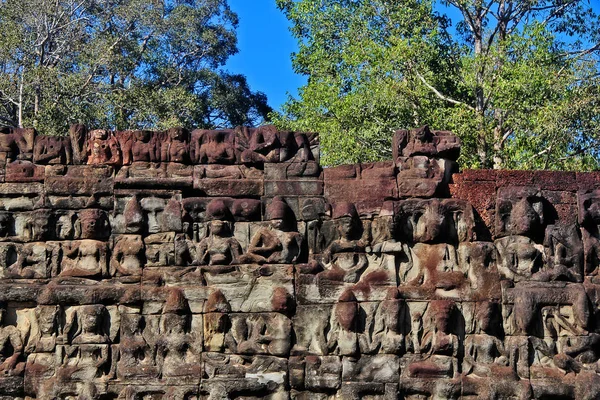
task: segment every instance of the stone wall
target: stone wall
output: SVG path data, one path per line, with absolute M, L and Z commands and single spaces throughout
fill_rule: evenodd
M 452 133 L 425 128 L 395 133 L 392 161 L 321 169 L 316 135 L 277 131 L 270 127 L 216 131 L 172 129 L 163 132 L 87 130 L 73 125 L 68 138 L 47 137 L 25 129 L 0 129 L 0 399 L 443 399 L 591 399 L 600 398 L 600 322 L 600 283 L 597 276 L 600 257 L 600 174 L 506 171 L 456 171 L 460 142 Z

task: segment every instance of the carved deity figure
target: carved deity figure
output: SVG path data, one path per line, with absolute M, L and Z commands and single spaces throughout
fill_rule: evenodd
M 328 349 L 331 354 L 337 354 L 346 356 L 355 355 L 358 350 L 358 338 L 357 334 L 358 310 L 357 299 L 351 290 L 346 290 L 340 297 L 334 306 L 331 317 L 330 324 L 331 329 L 327 338 L 327 343 Z
M 99 377 L 105 376 L 110 368 L 109 344 L 110 340 L 105 327 L 107 311 L 104 305 L 83 305 L 73 311 L 65 327 L 65 332 L 69 341 L 70 345 L 60 346 L 58 354 L 62 362 L 62 368 L 71 372 L 71 380 L 89 382 Z
M 252 238 L 247 253 L 242 257 L 241 262 L 262 264 L 266 263 L 281 264 L 288 264 L 295 263 L 299 257 L 302 246 L 302 236 L 292 226 L 295 220 L 292 212 L 288 205 L 282 199 L 276 198 L 268 206 L 266 212 L 266 217 L 269 221 L 269 226 L 261 228 Z
M 22 353 L 23 355 L 24 346 L 20 331 L 14 326 L 5 324 L 4 316 L 6 312 L 6 305 L 0 305 L 0 374 L 5 375 L 22 375 L 26 364 L 21 359 Z
M 455 305 L 452 301 L 444 300 L 433 300 L 429 302 L 427 312 L 424 317 L 426 320 L 420 345 L 420 354 L 427 354 L 427 359 L 413 362 L 409 367 L 409 372 L 411 376 L 447 377 L 453 377 L 458 371 L 457 358 L 459 347 L 459 341 L 457 335 L 453 334 L 450 324 Z
M 204 328 L 204 347 L 206 351 L 213 352 L 222 352 L 226 349 L 235 350 L 235 342 L 231 334 L 231 323 L 230 319 L 231 307 L 223 294 L 220 290 L 216 290 L 211 293 L 204 306 L 204 314 L 203 318 Z
M 41 392 L 45 382 L 50 382 L 55 373 L 57 362 L 55 352 L 59 336 L 59 324 L 58 319 L 59 307 L 55 305 L 38 305 L 35 309 L 34 313 L 35 317 L 35 330 L 32 327 L 26 350 L 29 354 L 26 367 L 26 380 L 31 387 L 39 387 Z M 44 393 L 37 394 L 43 396 Z
M 494 376 L 496 366 L 508 367 L 508 359 L 506 356 L 503 343 L 499 338 L 499 333 L 497 327 L 501 325 L 495 317 L 497 317 L 496 305 L 489 302 L 482 302 L 477 304 L 475 313 L 478 327 L 478 332 L 467 336 L 465 339 L 465 354 L 463 364 L 463 371 L 468 374 L 472 374 L 481 377 Z
M 371 325 L 365 327 L 364 331 L 359 335 L 359 342 L 362 353 L 369 354 L 375 353 L 394 354 L 402 354 L 405 350 L 405 336 L 403 332 L 403 314 L 404 302 L 400 300 L 398 290 L 394 287 L 389 290 L 384 300 L 380 302 L 374 315 L 366 317 Z
M 365 269 L 368 267 L 368 262 L 365 252 L 365 245 L 361 239 L 361 223 L 355 207 L 352 203 L 338 203 L 334 209 L 333 216 L 339 236 L 340 238 L 332 242 L 325 251 L 325 261 L 328 262 L 323 272 L 319 273 L 319 278 L 335 281 L 341 281 L 349 283 L 357 283 Z
M 33 243 L 25 243 L 18 253 L 17 258 L 15 263 L 7 267 L 6 276 L 17 278 L 33 279 L 48 278 L 57 273 L 58 256 L 57 247 L 45 242 L 35 242 Z
M 277 129 L 273 126 L 265 126 L 250 131 L 250 138 L 248 148 L 242 152 L 241 156 L 242 162 L 276 162 L 280 161 L 280 150 L 281 146 L 278 135 Z
M 72 163 L 72 155 L 71 142 L 70 138 L 64 138 L 49 136 L 39 136 L 35 139 L 34 154 L 34 162 L 37 164 L 61 164 L 63 165 Z
M 152 162 L 157 161 L 159 157 L 156 140 L 155 140 L 152 132 L 145 130 L 138 130 L 133 132 L 133 139 L 131 151 L 132 155 L 132 159 L 135 163 L 139 161 L 146 162 Z
M 142 266 L 144 262 L 145 248 L 141 235 L 122 235 L 115 238 L 110 265 L 111 271 L 111 275 L 130 276 L 138 276 L 142 274 Z
M 232 236 L 231 229 L 231 225 L 233 218 L 228 208 L 224 202 L 220 200 L 213 200 L 208 205 L 206 211 L 206 218 L 209 222 L 209 236 L 201 240 L 197 248 L 198 264 L 203 265 L 216 266 L 229 265 L 237 261 L 242 253 L 241 247 L 238 241 Z
M 117 366 L 118 375 L 120 379 L 148 377 L 156 378 L 159 374 L 159 370 L 156 364 L 156 347 L 149 342 L 143 333 L 144 316 L 137 314 L 125 314 L 121 316 L 120 330 L 121 334 L 119 347 L 120 357 Z
M 235 138 L 232 131 L 218 131 L 198 130 L 193 133 L 194 140 L 194 163 L 207 164 L 233 164 L 236 158 L 235 149 Z
M 38 305 L 35 309 L 34 313 L 37 327 L 35 334 L 30 335 L 27 347 L 28 352 L 35 353 L 40 353 L 53 352 L 55 348 L 58 334 L 58 317 L 59 307 L 56 305 Z
M 310 144 L 307 135 L 301 132 L 295 132 L 281 131 L 278 132 L 279 138 L 279 143 L 281 144 L 280 155 L 280 161 L 287 161 L 291 159 L 298 162 L 303 162 L 312 160 L 313 156 L 310 148 Z
M 166 142 L 161 144 L 161 161 L 166 162 L 186 163 L 189 159 L 188 131 L 180 127 L 175 128 L 170 128 L 166 133 Z
M 180 377 L 195 376 L 199 377 L 201 368 L 199 356 L 195 341 L 195 336 L 190 332 L 191 318 L 189 307 L 185 298 L 180 290 L 172 290 L 169 294 L 163 310 L 161 318 L 160 329 L 161 334 L 157 344 L 157 361 L 162 367 L 162 373 L 163 377 Z
M 532 276 L 533 280 L 547 281 L 554 280 L 561 280 L 573 282 L 582 282 L 584 274 L 583 269 L 584 254 L 583 245 L 578 227 L 574 225 L 551 225 L 546 228 L 544 243 L 545 262 L 540 271 Z
M 77 240 L 79 241 L 62 242 L 63 259 L 60 276 L 81 277 L 98 277 L 107 275 L 107 258 L 108 252 L 106 243 L 94 240 Z
M 87 164 L 90 165 L 102 164 L 113 165 L 120 165 L 122 161 L 122 157 L 118 142 L 112 133 L 105 130 L 100 129 L 89 132 L 88 145 L 88 155 Z

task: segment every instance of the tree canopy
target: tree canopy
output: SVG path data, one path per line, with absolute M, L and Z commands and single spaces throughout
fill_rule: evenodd
M 290 98 L 281 112 L 274 115 L 275 124 L 283 128 L 320 131 L 324 163 L 331 164 L 376 160 L 389 157 L 392 132 L 396 129 L 428 124 L 434 128 L 452 130 L 463 139 L 462 165 L 467 167 L 591 169 L 599 167 L 600 141 L 600 29 L 599 20 L 588 0 L 364 0 L 276 0 L 292 24 L 292 33 L 298 39 L 299 49 L 293 56 L 293 64 L 297 72 L 308 76 L 308 83 L 300 89 L 298 98 Z
M 236 29 L 239 19 L 224 0 L 0 0 L 0 125 L 17 126 L 34 126 L 49 134 L 65 133 L 69 124 L 76 122 L 119 129 L 140 128 L 159 128 L 176 124 L 204 128 L 258 123 L 271 111 L 263 94 L 251 90 L 244 76 L 230 73 L 222 69 L 228 57 L 237 51 Z

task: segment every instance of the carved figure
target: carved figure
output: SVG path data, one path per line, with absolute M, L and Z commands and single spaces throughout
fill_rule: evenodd
M 21 360 L 24 348 L 24 344 L 19 331 L 15 326 L 5 324 L 4 316 L 6 312 L 6 305 L 0 305 L 0 373 L 4 375 L 22 375 L 26 364 Z
M 118 375 L 120 379 L 137 378 L 154 378 L 158 377 L 160 371 L 156 363 L 156 347 L 151 344 L 146 338 L 143 333 L 144 317 L 139 314 L 126 314 L 121 316 L 121 336 L 119 349 L 120 351 L 120 357 L 117 366 Z
M 203 164 L 232 164 L 236 161 L 235 147 L 235 136 L 233 131 L 215 131 L 197 130 L 191 133 L 194 140 L 193 162 Z
M 82 240 L 78 241 L 64 242 L 62 245 L 63 259 L 60 276 L 83 277 L 98 277 L 105 276 L 108 270 L 107 265 L 107 259 L 108 253 L 106 243 L 94 240 Z
M 144 262 L 145 250 L 144 243 L 140 235 L 123 235 L 116 238 L 113 248 L 110 266 L 111 270 L 111 275 L 132 276 L 140 276 L 142 273 L 142 266 Z
M 463 369 L 465 373 L 475 375 L 481 377 L 492 376 L 500 371 L 494 369 L 495 366 L 508 366 L 508 359 L 505 354 L 504 346 L 502 342 L 499 338 L 499 332 L 493 328 L 500 324 L 495 323 L 495 319 L 498 315 L 496 311 L 496 305 L 489 302 L 477 303 L 476 315 L 476 319 L 478 323 L 478 333 L 468 335 L 465 339 L 465 357 L 463 363 Z
M 199 264 L 212 266 L 227 265 L 237 262 L 242 252 L 239 242 L 232 236 L 230 225 L 233 219 L 229 210 L 223 201 L 219 200 L 213 200 L 208 205 L 206 211 L 206 218 L 209 222 L 209 236 L 201 240 L 197 249 L 197 255 Z
M 118 143 L 112 132 L 100 129 L 89 132 L 88 147 L 88 155 L 87 164 L 92 165 L 97 164 L 120 165 L 122 161 L 121 151 Z
M 161 334 L 157 344 L 157 361 L 162 367 L 162 373 L 164 377 L 173 377 L 200 376 L 200 368 L 199 359 L 194 336 L 190 332 L 190 322 L 189 307 L 181 291 L 175 289 L 170 292 L 164 307 L 161 319 Z
M 429 304 L 425 318 L 428 318 L 420 344 L 420 350 L 421 354 L 427 354 L 429 360 L 419 361 L 413 362 L 409 367 L 409 373 L 413 376 L 441 377 L 445 376 L 452 377 L 458 372 L 457 358 L 459 346 L 458 336 L 452 333 L 450 324 L 452 314 L 455 308 L 455 304 L 451 301 L 445 300 L 431 300 Z
M 72 155 L 71 142 L 69 138 L 65 138 L 49 136 L 38 136 L 35 141 L 34 152 L 34 162 L 37 164 L 72 164 Z
M 256 263 L 260 264 L 267 263 L 290 264 L 296 262 L 300 254 L 302 247 L 302 236 L 292 228 L 294 217 L 292 212 L 288 205 L 281 199 L 275 198 L 268 206 L 266 212 L 266 217 L 269 221 L 269 226 L 260 229 L 252 238 L 246 254 L 242 257 L 241 261 L 248 263 Z
M 338 234 L 340 238 L 333 241 L 325 251 L 325 258 L 328 262 L 325 271 L 319 273 L 319 278 L 335 281 L 340 281 L 354 283 L 358 282 L 362 274 L 369 264 L 365 252 L 365 245 L 361 239 L 361 226 L 355 206 L 351 203 L 339 203 L 334 209 L 333 217 L 335 221 Z
M 189 146 L 188 141 L 189 133 L 183 128 L 178 127 L 176 128 L 171 128 L 166 131 L 166 141 L 161 144 L 161 161 L 166 162 L 186 163 L 189 159 Z

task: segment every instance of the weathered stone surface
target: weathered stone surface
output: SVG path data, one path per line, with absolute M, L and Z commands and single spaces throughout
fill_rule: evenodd
M 317 135 L 278 131 L 270 126 L 213 131 L 176 128 L 158 132 L 90 130 L 76 124 L 65 138 L 38 136 L 34 130 L 4 129 L 0 130 L 0 399 L 288 399 L 594 399 L 600 397 L 600 179 L 597 173 L 578 174 L 540 171 L 466 171 L 454 175 L 460 142 L 451 133 L 423 128 L 395 133 L 392 161 L 325 168 L 319 167 Z

